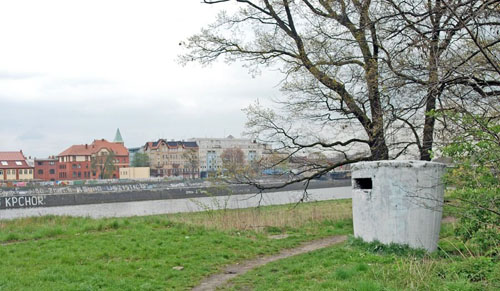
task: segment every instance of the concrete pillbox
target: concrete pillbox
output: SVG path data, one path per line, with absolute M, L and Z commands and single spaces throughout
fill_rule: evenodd
M 430 252 L 437 250 L 442 214 L 442 209 L 444 194 L 444 187 L 442 179 L 446 166 L 445 164 L 421 161 L 374 161 L 357 163 L 352 166 L 352 178 L 353 196 L 352 200 L 354 235 L 368 242 L 377 240 L 385 244 L 393 243 L 406 244 L 413 248 L 422 248 Z

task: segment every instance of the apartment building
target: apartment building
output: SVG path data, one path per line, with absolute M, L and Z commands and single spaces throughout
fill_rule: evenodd
M 151 172 L 151 176 L 160 177 L 172 177 L 195 178 L 199 178 L 199 157 L 198 153 L 199 149 L 197 143 L 192 141 L 168 141 L 164 139 L 160 139 L 153 142 L 147 142 L 143 148 L 143 152 L 147 154 L 149 158 Z
M 236 148 L 242 150 L 244 159 L 244 163 L 247 163 L 260 160 L 263 154 L 268 151 L 269 147 L 265 144 L 258 143 L 255 140 L 242 138 L 236 138 L 230 135 L 225 138 L 194 138 L 190 140 L 197 143 L 199 147 L 199 165 L 200 177 L 204 178 L 213 175 L 218 172 L 223 170 L 223 162 L 221 156 L 226 149 L 232 149 Z

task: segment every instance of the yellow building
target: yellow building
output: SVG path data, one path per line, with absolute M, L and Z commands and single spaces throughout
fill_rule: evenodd
M 26 158 L 21 151 L 17 152 L 0 152 L 0 181 L 28 181 L 33 180 L 34 176 L 34 168 L 28 164 Z
M 145 179 L 150 177 L 150 168 L 148 167 L 128 167 L 126 168 L 120 168 L 119 171 L 119 175 L 120 179 Z
M 144 152 L 148 155 L 151 169 L 151 175 L 158 177 L 182 177 L 187 179 L 199 177 L 199 157 L 198 153 L 199 149 L 196 142 L 176 141 L 168 141 L 160 138 L 157 142 L 147 142 L 143 148 Z

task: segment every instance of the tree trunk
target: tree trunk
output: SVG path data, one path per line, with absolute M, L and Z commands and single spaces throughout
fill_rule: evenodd
M 436 107 L 436 101 L 439 95 L 438 86 L 439 78 L 438 65 L 438 60 L 440 55 L 439 50 L 439 37 L 440 29 L 439 25 L 442 14 L 440 1 L 436 1 L 436 7 L 433 8 L 437 11 L 431 17 L 433 25 L 433 31 L 432 38 L 430 45 L 428 59 L 429 57 L 429 74 L 427 94 L 426 102 L 424 126 L 422 140 L 422 147 L 420 153 L 420 160 L 431 161 L 431 154 L 433 147 L 433 142 L 435 119 L 433 113 Z
M 376 161 L 377 160 L 388 160 L 389 158 L 389 151 L 387 145 L 385 141 L 383 127 L 381 127 L 383 128 L 378 130 L 376 129 L 373 130 L 373 134 L 370 138 L 369 144 L 371 155 L 371 159 Z
M 436 94 L 435 90 L 431 89 L 428 95 L 426 105 L 426 113 L 422 141 L 422 147 L 420 153 L 420 159 L 426 161 L 431 161 L 431 154 L 433 147 L 433 137 L 434 133 L 435 117 L 430 113 L 435 110 L 437 94 Z

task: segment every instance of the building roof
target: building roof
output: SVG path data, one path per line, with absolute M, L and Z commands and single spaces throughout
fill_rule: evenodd
M 23 168 L 29 168 L 31 167 L 27 162 L 25 157 L 21 151 L 18 152 L 0 152 L 0 169 L 4 169 Z
M 152 142 L 147 142 L 144 147 L 145 150 L 149 148 L 153 150 L 158 149 L 160 145 L 164 144 L 168 146 L 170 148 L 176 148 L 180 147 L 187 148 L 198 148 L 198 145 L 196 141 L 167 141 L 163 139 L 159 139 L 158 141 Z
M 102 149 L 107 149 L 112 151 L 118 156 L 126 156 L 129 154 L 127 149 L 122 145 L 124 144 L 114 143 L 110 142 L 104 139 L 99 140 L 94 140 L 92 144 L 88 145 L 89 144 L 81 145 L 74 145 L 70 147 L 64 151 L 57 156 L 89 156 L 98 152 Z
M 97 152 L 104 148 L 112 151 L 118 156 L 128 156 L 129 154 L 128 150 L 123 144 L 110 142 L 104 139 L 100 139 L 102 140 L 96 140 L 92 143 L 92 147 L 96 149 L 95 152 Z
M 116 143 L 121 143 L 123 144 L 124 142 L 121 135 L 119 128 L 117 128 L 117 129 L 114 140 L 112 141 Z
M 53 158 L 51 157 L 47 158 L 35 158 L 34 160 L 35 162 L 42 161 L 58 161 L 58 159 L 54 157 Z
M 184 142 L 186 141 L 182 142 L 185 147 L 196 147 L 194 148 L 198 147 L 198 144 L 194 141 L 195 142 L 190 141 L 192 142 Z
M 0 160 L 4 160 L 8 161 L 13 160 L 24 160 L 26 159 L 23 154 L 22 151 L 8 151 L 4 152 L 0 152 Z
M 129 153 L 136 153 L 141 151 L 142 147 L 135 147 L 131 148 L 128 148 Z
M 86 145 L 73 145 L 59 154 L 57 155 L 60 156 L 77 156 L 75 155 L 82 156 L 88 156 L 92 155 L 93 152 L 92 145 L 84 144 Z

